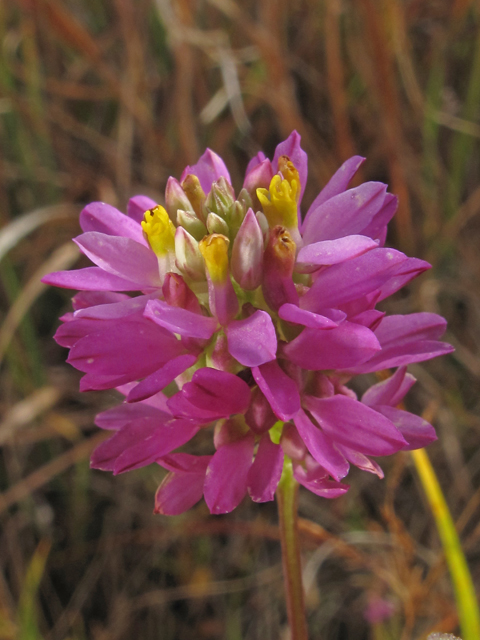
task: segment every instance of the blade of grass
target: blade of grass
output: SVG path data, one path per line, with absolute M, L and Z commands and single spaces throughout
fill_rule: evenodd
M 38 627 L 38 622 L 37 603 L 39 587 L 43 576 L 48 555 L 50 551 L 51 545 L 50 541 L 43 539 L 38 545 L 28 567 L 20 599 L 18 613 L 18 636 L 19 640 L 40 640 L 42 636 Z
M 429 457 L 424 449 L 411 452 L 414 463 L 436 524 L 450 572 L 454 591 L 462 636 L 463 640 L 478 640 L 480 636 L 480 612 L 471 574 L 449 509 Z

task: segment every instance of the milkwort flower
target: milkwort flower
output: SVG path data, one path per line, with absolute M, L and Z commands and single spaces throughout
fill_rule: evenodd
M 445 329 L 445 319 L 430 313 L 387 316 L 375 306 L 431 266 L 384 245 L 388 224 L 398 205 L 383 183 L 369 182 L 348 190 L 349 183 L 364 159 L 356 156 L 345 162 L 315 199 L 302 221 L 300 206 L 307 178 L 307 158 L 296 131 L 277 147 L 272 162 L 260 152 L 248 165 L 242 190 L 236 195 L 222 158 L 208 149 L 195 166 L 187 167 L 179 180 L 168 178 L 164 207 L 141 195 L 130 200 L 126 215 L 104 202 L 89 204 L 79 216 L 83 233 L 74 241 L 96 266 L 48 275 L 43 282 L 81 290 L 73 299 L 73 312 L 66 315 L 54 338 L 71 351 L 67 361 L 84 373 L 81 390 L 116 388 L 125 395 L 125 402 L 98 415 L 95 424 L 114 433 L 93 452 L 92 467 L 120 473 L 156 462 L 168 471 L 156 495 L 156 513 L 180 514 L 204 496 L 212 514 L 232 511 L 247 493 L 257 502 L 272 500 L 287 459 L 298 482 L 320 496 L 334 498 L 349 489 L 342 481 L 351 464 L 382 477 L 382 469 L 370 458 L 422 447 L 436 439 L 433 427 L 420 418 L 396 407 L 414 382 L 405 365 L 451 352 L 451 346 L 438 341 Z M 360 400 L 346 385 L 355 375 L 399 367 L 391 378 L 371 387 Z M 211 455 L 198 456 L 175 451 L 204 429 L 214 427 Z

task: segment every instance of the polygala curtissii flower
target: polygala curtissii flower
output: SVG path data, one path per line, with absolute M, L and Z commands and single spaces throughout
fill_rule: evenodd
M 341 482 L 353 465 L 382 477 L 382 470 L 372 458 L 424 446 L 436 439 L 432 425 L 397 407 L 414 381 L 405 366 L 451 352 L 451 346 L 438 340 L 445 330 L 445 319 L 431 313 L 387 316 L 375 306 L 431 266 L 384 245 L 388 223 L 396 212 L 397 200 L 381 182 L 368 182 L 351 189 L 347 187 L 364 159 L 356 156 L 344 162 L 302 217 L 300 208 L 307 177 L 307 157 L 295 132 L 278 145 L 272 161 L 260 153 L 249 162 L 242 190 L 236 195 L 224 161 L 208 149 L 195 166 L 186 168 L 179 181 L 169 177 L 163 206 L 142 195 L 130 199 L 126 215 L 106 203 L 91 203 L 79 216 L 83 233 L 73 241 L 96 266 L 48 275 L 43 282 L 80 291 L 73 299 L 73 312 L 65 315 L 55 337 L 59 344 L 71 350 L 67 361 L 82 372 L 81 390 L 118 388 L 126 401 L 98 415 L 95 423 L 113 435 L 93 452 L 92 467 L 120 473 L 156 462 L 168 471 L 156 494 L 156 513 L 180 514 L 204 496 L 211 513 L 231 512 L 247 493 L 257 502 L 272 501 L 285 463 L 292 464 L 296 480 L 316 495 L 331 498 L 344 494 L 349 486 Z M 371 387 L 360 400 L 347 384 L 355 375 L 397 367 L 392 377 Z M 198 456 L 177 450 L 203 429 L 213 429 L 213 443 L 209 455 Z

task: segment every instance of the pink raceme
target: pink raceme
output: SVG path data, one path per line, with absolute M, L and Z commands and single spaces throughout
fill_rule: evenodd
M 272 161 L 259 153 L 248 165 L 243 187 L 236 195 L 223 160 L 208 149 L 196 165 L 186 168 L 180 180 L 168 179 L 164 207 L 141 195 L 130 200 L 126 215 L 104 203 L 89 204 L 79 216 L 83 233 L 74 241 L 96 266 L 48 275 L 43 282 L 80 291 L 54 338 L 71 351 L 67 361 L 84 373 L 81 390 L 119 388 L 126 401 L 96 417 L 97 425 L 114 433 L 94 451 L 91 466 L 120 473 L 156 462 L 168 471 L 156 494 L 155 511 L 166 514 L 181 514 L 204 496 L 211 513 L 227 513 L 236 507 L 247 493 L 257 502 L 272 501 L 286 460 L 292 462 L 296 481 L 318 495 L 331 498 L 344 494 L 349 486 L 341 482 L 352 464 L 382 477 L 382 470 L 371 458 L 422 447 L 436 439 L 433 427 L 420 418 L 396 407 L 414 382 L 405 366 L 451 352 L 452 346 L 439 341 L 447 323 L 431 312 L 389 317 L 375 306 L 431 266 L 384 245 L 388 226 L 398 202 L 383 183 L 369 182 L 348 190 L 349 183 L 364 159 L 356 156 L 345 162 L 315 199 L 302 220 L 301 202 L 307 178 L 307 158 L 295 131 L 276 150 Z M 389 379 L 371 387 L 360 400 L 347 384 L 356 375 L 399 367 Z M 213 430 L 211 455 L 197 456 L 178 450 L 203 429 Z

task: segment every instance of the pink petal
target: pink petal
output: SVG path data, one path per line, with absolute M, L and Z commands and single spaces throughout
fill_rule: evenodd
M 334 441 L 366 455 L 380 456 L 392 454 L 404 448 L 407 443 L 392 422 L 376 411 L 367 407 L 360 402 L 342 395 L 337 395 L 330 398 L 320 399 L 309 396 L 305 398 L 304 404 L 312 414 L 326 434 Z
M 266 160 L 266 158 L 265 154 L 261 151 L 260 151 L 253 157 L 252 157 L 247 166 L 246 170 L 245 175 L 247 175 L 257 166 Z
M 373 249 L 378 247 L 378 243 L 370 238 L 362 235 L 350 235 L 332 240 L 326 240 L 307 245 L 301 248 L 297 255 L 296 270 L 303 272 L 305 270 L 298 267 L 311 265 L 320 266 L 322 265 L 327 266 L 340 263 L 361 255 Z
M 258 366 L 275 359 L 277 347 L 277 339 L 274 325 L 269 314 L 262 310 L 258 310 L 250 316 L 242 320 L 237 321 L 233 321 L 227 326 L 226 331 L 229 353 L 241 364 L 248 367 Z
M 171 453 L 161 457 L 157 461 L 158 464 L 167 470 L 175 472 L 201 474 L 204 476 L 207 468 L 213 456 L 211 455 L 205 455 L 199 456 L 180 452 L 175 453 Z
M 128 298 L 118 302 L 104 303 L 78 310 L 74 315 L 75 318 L 92 318 L 106 320 L 110 320 L 123 318 L 138 312 L 143 312 L 146 304 L 153 296 L 158 296 L 158 293 L 147 295 L 142 295 L 132 298 Z
M 87 373 L 94 373 L 98 375 L 117 376 L 128 375 L 130 381 L 145 377 L 162 366 L 171 359 L 181 354 L 183 346 L 171 333 L 142 318 L 128 317 L 120 322 L 102 322 L 106 325 L 102 330 L 88 335 L 78 341 L 71 350 L 67 361 L 78 369 Z
M 362 470 L 377 475 L 381 480 L 384 476 L 383 470 L 377 463 L 364 455 L 343 445 L 337 444 L 338 448 L 349 462 Z
M 185 384 L 181 391 L 188 400 L 200 408 L 216 411 L 225 417 L 232 415 L 245 413 L 250 403 L 250 390 L 247 384 L 239 377 L 230 373 L 205 367 L 195 372 L 190 383 Z
M 277 418 L 273 412 L 269 402 L 259 387 L 257 386 L 252 389 L 250 406 L 245 414 L 245 421 L 254 433 L 261 434 L 268 430 L 277 422 Z
M 300 335 L 284 347 L 283 354 L 295 364 L 305 369 L 314 370 L 341 369 L 360 364 L 370 359 L 381 347 L 374 333 L 365 327 L 346 321 L 332 329 L 304 329 Z
M 177 377 L 193 365 L 197 359 L 197 355 L 187 354 L 182 354 L 170 360 L 162 367 L 148 376 L 142 381 L 137 384 L 129 393 L 127 399 L 128 403 L 135 403 L 145 399 L 157 393 L 163 389 Z
M 75 311 L 93 306 L 115 303 L 131 299 L 128 295 L 109 291 L 81 291 L 72 298 L 72 306 Z
M 214 455 L 207 469 L 204 487 L 205 500 L 212 514 L 230 513 L 241 502 L 247 491 L 248 473 L 252 463 L 254 444 L 254 435 L 249 433 L 244 437 L 234 442 L 220 447 Z
M 327 328 L 333 328 L 339 325 L 338 324 L 326 316 L 321 315 L 302 309 L 297 306 L 290 303 L 286 303 L 280 307 L 278 314 L 282 319 L 292 323 L 302 325 L 311 328 L 316 328 L 320 329 Z
M 158 325 L 165 328 L 174 333 L 180 334 L 181 336 L 209 340 L 217 328 L 218 324 L 215 318 L 201 315 L 179 307 L 175 307 L 171 306 L 165 302 L 157 299 L 148 302 L 145 309 L 144 316 L 148 318 Z
M 266 502 L 274 499 L 274 495 L 282 474 L 284 457 L 282 448 L 278 445 L 272 442 L 268 433 L 266 433 L 260 439 L 255 459 L 248 473 L 248 493 L 254 502 Z
M 402 263 L 400 263 L 392 275 L 380 288 L 379 301 L 388 297 L 399 290 L 409 282 L 425 271 L 431 268 L 431 266 L 428 262 L 415 258 L 409 258 Z
M 181 514 L 193 507 L 202 497 L 205 473 L 179 473 L 169 472 L 165 477 L 157 490 L 155 497 L 155 502 L 154 513 L 159 514 L 172 516 Z
M 310 471 L 306 471 L 299 465 L 294 465 L 294 477 L 299 483 L 313 493 L 322 497 L 331 499 L 339 497 L 347 492 L 349 488 L 349 485 L 327 479 L 324 473 L 320 469 L 317 473 Z
M 342 164 L 326 185 L 315 199 L 309 209 L 305 217 L 304 226 L 312 215 L 323 203 L 345 191 L 354 175 L 366 159 L 360 156 L 353 156 Z
M 72 320 L 61 325 L 57 330 L 54 336 L 55 341 L 61 346 L 68 348 L 72 348 L 80 339 L 91 333 L 101 330 L 103 327 L 101 321 L 93 319 L 72 319 Z
M 275 414 L 282 420 L 290 420 L 297 412 L 300 408 L 300 395 L 296 384 L 280 367 L 277 361 L 275 360 L 252 369 L 252 373 L 258 385 L 269 402 Z
M 203 190 L 207 194 L 209 193 L 213 182 L 218 180 L 220 177 L 224 177 L 231 185 L 231 179 L 227 168 L 221 157 L 208 148 L 200 158 L 196 165 L 186 168 L 182 174 L 181 183 L 188 174 L 192 174 L 198 177 Z
M 129 238 L 112 236 L 96 232 L 87 232 L 73 240 L 79 247 L 97 266 L 118 277 L 137 282 L 143 288 L 161 286 L 158 263 L 156 256 L 149 248 Z
M 125 426 L 118 431 L 110 438 L 99 445 L 92 453 L 90 465 L 92 468 L 113 471 L 117 458 L 126 450 L 135 445 L 139 442 L 143 442 L 146 438 L 153 434 L 159 426 L 159 420 L 151 417 L 143 417 Z
M 117 236 L 128 237 L 145 246 L 149 246 L 143 235 L 142 229 L 139 223 L 119 211 L 114 207 L 108 204 L 101 202 L 94 202 L 87 205 L 82 211 L 80 215 L 80 226 L 84 232 L 98 232 L 112 236 Z
M 361 401 L 368 406 L 372 407 L 375 405 L 386 405 L 395 406 L 401 402 L 408 391 L 416 381 L 414 377 L 406 372 L 406 365 L 398 369 L 392 376 L 385 380 L 374 385 L 367 390 L 362 397 Z
M 157 205 L 156 201 L 144 195 L 138 195 L 131 198 L 128 203 L 127 210 L 127 216 L 138 223 L 143 221 L 145 212 L 150 209 L 155 208 Z
M 379 212 L 374 216 L 372 220 L 362 231 L 362 235 L 368 236 L 372 238 L 381 240 L 381 245 L 383 245 L 385 232 L 388 224 L 395 214 L 398 207 L 398 197 L 390 193 L 386 193 L 383 204 Z
M 146 404 L 140 403 L 133 405 L 122 403 L 112 408 L 97 414 L 95 418 L 95 424 L 102 429 L 111 430 L 118 430 L 124 427 L 128 424 L 141 418 L 155 418 L 161 422 L 165 422 L 172 418 L 170 415 Z
M 303 238 L 306 245 L 323 240 L 331 240 L 345 236 L 361 233 L 369 224 L 382 207 L 386 192 L 386 185 L 378 182 L 367 182 L 358 187 L 351 189 L 333 197 L 314 209 L 310 209 L 308 218 L 303 225 Z
M 334 308 L 366 295 L 379 288 L 394 275 L 398 265 L 407 260 L 406 256 L 402 253 L 392 249 L 377 248 L 349 261 L 332 266 L 319 273 L 310 289 L 300 300 L 300 306 L 311 311 L 320 312 L 322 308 Z
M 189 420 L 172 420 L 165 424 L 159 424 L 157 419 L 157 429 L 141 441 L 138 442 L 121 453 L 116 460 L 113 469 L 115 475 L 151 464 L 161 457 L 189 441 L 198 431 L 200 427 Z M 130 425 L 124 429 L 130 429 Z
M 348 462 L 331 441 L 320 429 L 313 424 L 302 409 L 294 416 L 294 422 L 301 437 L 313 457 L 334 479 L 338 481 L 347 475 L 349 468 Z
M 433 426 L 424 420 L 419 416 L 410 413 L 390 406 L 375 406 L 375 409 L 390 420 L 402 434 L 408 444 L 404 449 L 411 450 L 422 448 L 438 439 Z
M 109 273 L 98 267 L 89 267 L 81 269 L 68 271 L 53 272 L 45 276 L 41 279 L 43 283 L 58 287 L 81 290 L 96 291 L 136 291 L 140 288 L 139 283 Z

